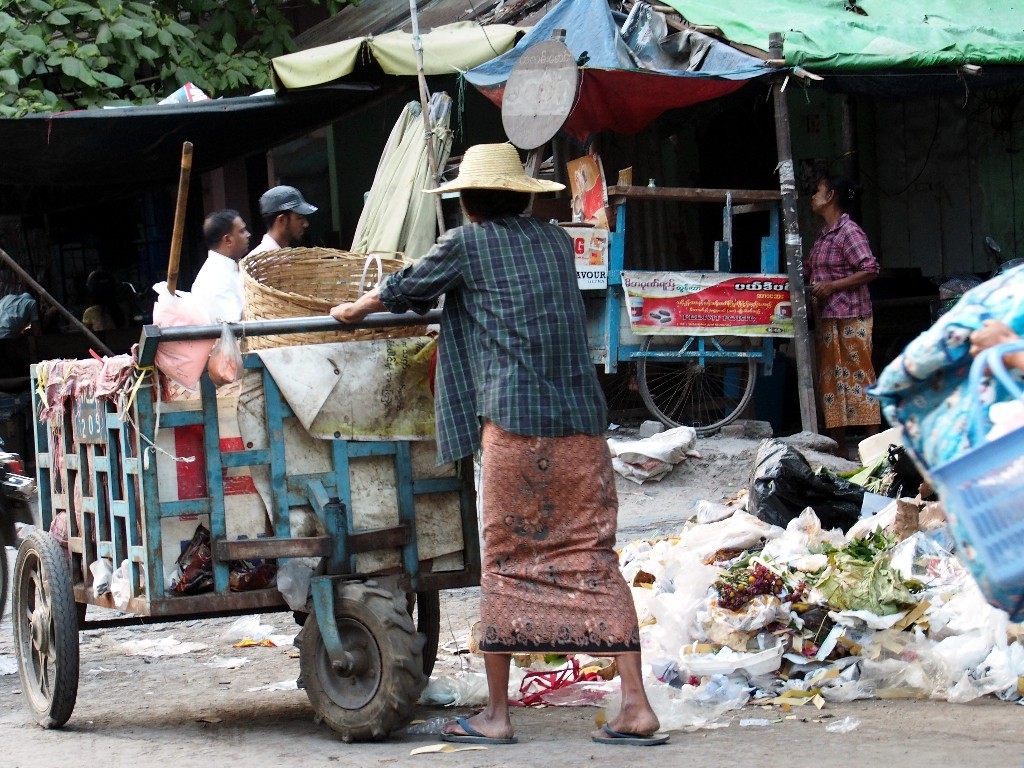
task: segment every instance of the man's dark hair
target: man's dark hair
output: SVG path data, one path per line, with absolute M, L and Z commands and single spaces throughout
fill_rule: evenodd
M 532 195 L 528 193 L 504 190 L 480 189 L 463 189 L 460 193 L 461 201 L 466 213 L 476 219 L 485 221 L 510 216 L 517 216 L 523 213 L 530 203 Z
M 291 212 L 286 210 L 284 211 L 275 211 L 261 216 L 265 231 L 269 231 L 279 216 L 284 215 L 287 217 Z
M 223 237 L 232 231 L 235 219 L 241 215 L 235 210 L 229 208 L 212 213 L 205 218 L 203 226 L 203 236 L 206 247 L 211 250 L 218 245 Z

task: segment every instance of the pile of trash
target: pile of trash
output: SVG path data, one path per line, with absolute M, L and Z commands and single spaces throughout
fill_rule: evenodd
M 648 693 L 666 731 L 718 727 L 722 716 L 751 702 L 784 708 L 872 698 L 930 698 L 962 703 L 987 695 L 1024 703 L 1024 649 L 1020 625 L 1010 623 L 1007 613 L 990 606 L 957 556 L 939 504 L 914 498 L 873 499 L 854 483 L 800 466 L 804 458 L 792 448 L 770 439 L 759 450 L 749 488 L 729 505 L 702 503 L 674 537 L 632 542 L 620 551 L 620 568 L 631 588 L 638 614 Z M 615 681 L 581 677 L 555 695 L 543 697 L 547 704 L 601 704 L 612 718 L 617 705 Z M 795 502 L 812 497 L 806 482 L 821 492 L 813 505 L 800 509 Z M 881 508 L 874 514 L 861 514 L 870 501 Z M 520 674 L 509 688 L 513 700 L 523 696 L 515 690 Z

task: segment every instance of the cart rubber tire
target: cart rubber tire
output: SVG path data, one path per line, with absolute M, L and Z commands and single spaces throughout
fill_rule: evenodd
M 700 437 L 713 434 L 739 417 L 750 401 L 756 383 L 757 365 L 755 358 L 741 359 L 737 362 L 713 361 L 702 367 L 695 361 L 665 362 L 643 357 L 649 351 L 656 337 L 648 335 L 643 344 L 637 362 L 639 390 L 644 402 L 652 414 L 668 427 L 692 426 Z M 742 379 L 742 391 L 735 397 L 716 394 L 724 382 L 727 367 L 735 371 Z M 739 336 L 738 341 L 744 351 L 750 350 L 750 341 Z M 720 404 L 713 407 L 704 407 L 704 400 Z M 680 418 L 689 411 L 691 418 Z
M 335 599 L 335 612 L 343 647 L 347 650 L 361 647 L 364 670 L 348 678 L 335 672 L 323 643 L 316 614 L 311 614 L 304 626 L 300 652 L 300 678 L 319 721 L 325 721 L 345 742 L 381 740 L 411 719 L 420 694 L 426 683 L 422 653 L 425 638 L 417 632 L 407 609 L 406 601 L 370 581 L 363 583 L 348 583 Z
M 79 654 L 77 614 L 66 553 L 48 533 L 37 531 L 29 535 L 20 545 L 14 571 L 12 596 L 13 632 L 23 694 L 40 725 L 45 728 L 60 728 L 70 719 L 76 701 L 79 679 Z
M 6 549 L 6 544 L 0 537 L 0 620 L 2 620 L 6 610 L 8 590 L 8 563 Z
M 439 591 L 416 592 L 416 629 L 424 638 L 424 645 L 422 653 L 424 676 L 429 677 L 433 670 L 436 660 L 439 646 L 440 626 L 440 606 Z

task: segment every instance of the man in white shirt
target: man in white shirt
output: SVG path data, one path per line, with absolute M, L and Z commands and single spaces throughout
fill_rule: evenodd
M 235 210 L 227 209 L 212 213 L 205 220 L 203 226 L 204 241 L 209 249 L 208 257 L 193 282 L 192 295 L 199 300 L 214 322 L 236 322 L 242 319 L 244 304 L 242 277 L 238 264 L 247 252 L 250 235 L 246 224 Z
M 262 195 L 259 202 L 261 217 L 267 231 L 259 245 L 251 251 L 250 255 L 289 247 L 298 242 L 309 225 L 307 216 L 317 211 L 317 207 L 306 202 L 300 192 L 294 187 L 281 185 L 271 188 Z

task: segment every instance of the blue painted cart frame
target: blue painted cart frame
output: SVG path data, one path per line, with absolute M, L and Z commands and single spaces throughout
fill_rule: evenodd
M 479 584 L 479 546 L 471 465 L 461 467 L 457 478 L 413 479 L 408 441 L 331 440 L 332 471 L 310 475 L 286 464 L 283 423 L 293 414 L 257 354 L 244 357 L 245 369 L 262 371 L 269 448 L 222 451 L 215 388 L 205 372 L 200 382 L 201 410 L 158 413 L 153 376 L 144 373 L 128 419 L 121 420 L 112 402 L 97 401 L 100 428 L 91 440 L 76 442 L 70 410 L 62 434 L 64 457 L 56 469 L 46 427 L 36 422 L 36 442 L 40 509 L 43 528 L 48 529 L 56 512 L 72 510 L 77 482 L 80 516 L 68 515 L 73 584 L 77 603 L 113 607 L 111 596 L 93 597 L 88 567 L 99 558 L 131 563 L 133 585 L 145 584 L 145 592 L 132 597 L 128 610 L 138 616 L 170 619 L 198 614 L 211 615 L 281 609 L 286 605 L 276 589 L 230 592 L 228 562 L 245 559 L 277 559 L 280 565 L 289 557 L 323 557 L 330 576 L 365 576 L 355 572 L 355 554 L 383 549 L 401 550 L 401 585 L 409 592 L 431 591 Z M 191 596 L 165 594 L 164 573 L 170 564 L 162 562 L 161 519 L 208 515 L 213 553 L 214 590 Z M 183 501 L 160 501 L 156 461 L 146 457 L 159 420 L 160 428 L 202 426 L 207 496 Z M 459 492 L 465 567 L 461 571 L 425 572 L 420 563 L 416 535 L 415 500 L 422 495 Z M 276 528 L 272 537 L 235 541 L 226 540 L 224 469 L 261 466 L 269 467 Z M 369 530 L 353 529 L 349 461 L 368 456 L 387 456 L 393 458 L 399 515 L 398 527 Z M 237 336 L 250 336 L 339 329 L 339 323 L 329 318 L 304 318 L 230 324 Z M 220 326 L 165 329 L 147 325 L 141 339 L 139 357 L 140 370 L 150 367 L 159 342 L 219 337 Z M 288 509 L 305 503 L 312 507 L 327 535 L 294 539 L 290 534 Z M 372 316 L 358 328 L 403 323 L 402 318 L 383 314 Z M 424 324 L 424 316 L 413 315 L 403 324 Z
M 728 190 L 613 186 L 609 188 L 609 199 L 615 215 L 615 230 L 609 233 L 608 289 L 586 292 L 601 296 L 600 323 L 590 328 L 592 359 L 608 373 L 615 373 L 622 362 L 636 363 L 642 372 L 648 363 L 679 364 L 680 369 L 705 371 L 717 364 L 737 364 L 742 368 L 747 361 L 750 367 L 744 397 L 737 397 L 735 410 L 710 425 L 696 425 L 698 433 L 709 434 L 739 416 L 752 394 L 755 363 L 760 375 L 771 375 L 774 350 L 772 339 L 767 337 L 737 345 L 723 345 L 719 336 L 728 336 L 728 329 L 715 329 L 716 336 L 679 335 L 669 336 L 659 335 L 655 344 L 650 336 L 645 343 L 623 343 L 623 307 L 624 297 L 621 274 L 625 267 L 628 203 L 672 202 L 718 204 L 723 206 L 723 239 L 715 244 L 715 271 L 726 273 L 732 272 L 732 225 L 734 215 L 768 211 L 768 233 L 761 239 L 760 256 L 761 273 L 778 274 L 780 267 L 780 215 L 781 193 L 769 190 Z M 658 406 L 656 397 L 644 392 L 645 384 L 641 373 L 640 389 L 650 411 L 670 427 L 679 425 Z
M 284 610 L 288 607 L 276 587 L 232 592 L 229 563 L 239 560 L 275 560 L 280 568 L 289 558 L 320 557 L 320 566 L 310 581 L 311 599 L 295 614 L 307 636 L 300 646 L 300 678 L 318 715 L 347 741 L 382 738 L 408 720 L 434 660 L 439 626 L 438 590 L 480 584 L 480 554 L 472 462 L 463 460 L 449 472 L 415 476 L 411 440 L 331 440 L 329 470 L 313 472 L 287 464 L 284 421 L 294 415 L 258 354 L 244 355 L 244 368 L 261 374 L 268 448 L 227 450 L 222 445 L 216 388 L 204 372 L 197 409 L 161 411 L 153 360 L 160 343 L 220 337 L 221 326 L 163 329 L 147 325 L 141 338 L 137 367 L 117 403 L 104 399 L 63 404 L 57 424 L 36 422 L 37 478 L 43 532 L 64 512 L 67 523 L 67 554 L 47 532 L 30 533 L 20 548 L 15 571 L 15 642 L 26 700 L 41 725 L 60 728 L 70 716 L 77 696 L 78 629 Z M 213 582 L 210 592 L 179 596 L 166 588 L 162 522 L 184 516 L 203 516 L 209 521 Z M 199 498 L 171 501 L 160 495 L 156 435 L 158 428 L 201 427 L 206 494 Z M 262 467 L 269 472 L 272 536 L 229 540 L 225 499 L 225 470 Z M 397 525 L 370 529 L 355 528 L 350 468 L 367 458 L 389 460 L 393 474 Z M 438 494 L 447 496 L 440 507 L 457 515 L 463 545 L 445 565 L 456 569 L 433 571 L 434 561 L 421 561 L 417 530 L 417 501 Z M 371 315 L 359 324 L 343 325 L 326 316 L 230 324 L 233 332 L 243 337 L 428 324 L 441 318 L 437 311 L 423 315 Z M 111 594 L 94 595 L 90 566 L 103 558 L 116 565 L 128 561 L 131 595 L 123 618 L 87 621 L 87 605 L 115 608 Z M 290 508 L 307 505 L 316 513 L 323 535 L 291 536 Z M 398 552 L 397 565 L 366 573 L 357 571 L 357 554 Z M 39 414 L 43 406 L 34 387 L 34 407 Z M 420 627 L 411 622 L 414 599 Z M 40 366 L 31 369 L 37 385 Z

